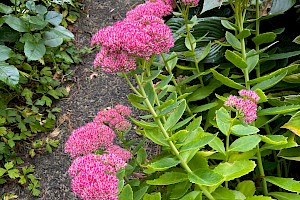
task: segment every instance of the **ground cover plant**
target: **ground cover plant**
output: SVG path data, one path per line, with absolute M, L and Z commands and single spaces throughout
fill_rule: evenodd
M 128 108 L 119 105 L 115 107 L 100 111 L 93 121 L 74 131 L 66 144 L 65 150 L 75 158 L 68 172 L 73 178 L 72 183 L 73 191 L 83 199 L 122 199 L 126 200 L 171 199 L 229 199 L 265 200 L 272 199 L 299 199 L 300 186 L 299 177 L 293 170 L 299 160 L 300 109 L 299 92 L 299 58 L 298 33 L 288 36 L 292 39 L 283 41 L 284 27 L 275 27 L 272 20 L 291 9 L 297 9 L 296 1 L 259 1 L 237 0 L 221 1 L 203 1 L 199 9 L 197 0 L 187 0 L 177 1 L 158 0 L 148 1 L 128 12 L 125 19 L 99 31 L 92 37 L 91 45 L 101 47 L 94 61 L 95 67 L 100 67 L 102 71 L 124 77 L 133 92 L 127 96 L 132 105 L 146 114 L 136 119 L 131 117 L 135 132 L 145 138 L 138 143 L 127 139 L 126 134 L 131 127 L 124 117 L 130 117 Z M 159 152 L 155 155 L 147 155 L 147 150 L 142 146 L 146 138 L 157 145 Z M 117 136 L 126 150 L 114 145 L 113 140 Z M 124 152 L 108 151 L 112 147 Z
M 60 108 L 52 106 L 54 101 L 68 95 L 68 90 L 61 85 L 62 81 L 66 81 L 71 73 L 70 68 L 70 64 L 79 62 L 78 52 L 74 45 L 70 42 L 74 35 L 66 28 L 69 24 L 74 22 L 78 16 L 78 8 L 79 4 L 71 1 L 55 1 L 45 0 L 41 1 L 25 0 L 8 0 L 0 2 L 0 122 L 0 182 L 1 188 L 5 184 L 18 183 L 24 185 L 31 191 L 34 196 L 38 196 L 40 192 L 38 178 L 33 175 L 34 170 L 34 166 L 30 165 L 29 158 L 34 156 L 38 153 L 47 152 L 51 153 L 53 148 L 57 147 L 59 141 L 54 138 L 50 138 L 42 134 L 50 131 L 54 128 L 56 120 L 55 113 L 60 112 Z M 1 194 L 3 198 L 9 198 L 10 194 Z

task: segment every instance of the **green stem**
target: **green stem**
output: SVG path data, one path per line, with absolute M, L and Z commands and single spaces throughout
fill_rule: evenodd
M 127 75 L 125 72 L 122 72 L 122 74 L 125 78 L 126 81 L 130 87 L 137 95 L 141 96 L 140 92 L 137 90 L 136 89 L 132 84 Z
M 260 33 L 260 22 L 259 17 L 260 19 L 260 13 L 259 0 L 256 0 L 256 24 L 255 22 L 256 26 L 256 30 L 255 34 L 257 37 Z M 255 69 L 256 69 L 256 76 L 259 77 L 260 77 L 260 64 L 258 61 L 258 63 Z M 259 45 L 256 45 L 256 52 L 258 52 L 260 48 Z
M 158 116 L 152 105 L 148 99 L 146 94 L 143 88 L 138 76 L 135 73 L 134 77 L 135 76 L 137 83 L 140 88 L 142 96 L 145 98 L 145 102 L 156 123 L 157 123 L 165 138 L 168 139 L 169 137 L 169 135 L 166 129 L 165 129 L 161 120 Z M 192 171 L 184 160 L 181 156 L 173 141 L 169 140 L 167 140 L 170 147 L 172 151 L 180 161 L 183 168 L 189 173 L 193 172 Z M 199 187 L 203 192 L 206 197 L 211 200 L 215 200 L 213 196 L 206 190 L 206 188 L 201 185 L 198 185 Z
M 171 75 L 173 74 L 171 68 L 169 66 L 167 61 L 166 60 L 164 55 L 163 54 L 162 52 L 161 55 L 161 56 L 166 66 L 166 68 L 169 74 Z M 180 95 L 182 95 L 183 94 L 180 87 L 178 85 L 173 75 L 172 78 L 173 79 L 171 79 L 179 94 Z M 190 116 L 193 116 L 193 114 L 188 104 L 187 104 L 186 108 L 188 113 L 189 113 Z
M 257 152 L 256 151 L 257 158 L 257 162 L 261 178 L 262 178 L 263 190 L 264 195 L 267 196 L 268 194 L 267 183 L 265 179 L 265 175 L 262 161 L 260 150 L 259 145 L 256 146 Z

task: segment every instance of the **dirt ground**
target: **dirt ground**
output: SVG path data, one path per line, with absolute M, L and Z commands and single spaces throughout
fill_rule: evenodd
M 83 63 L 77 66 L 72 66 L 75 71 L 74 82 L 69 97 L 62 101 L 58 102 L 56 106 L 62 108 L 62 112 L 57 116 L 64 122 L 58 126 L 60 132 L 57 137 L 60 141 L 59 147 L 51 154 L 39 155 L 34 158 L 35 173 L 36 177 L 40 178 L 40 185 L 41 195 L 37 198 L 31 196 L 26 188 L 19 186 L 14 186 L 13 191 L 9 190 L 17 195 L 19 200 L 73 200 L 77 199 L 70 189 L 70 180 L 67 171 L 71 163 L 71 159 L 68 154 L 64 153 L 64 144 L 71 133 L 71 131 L 79 127 L 92 120 L 99 110 L 120 103 L 125 105 L 129 105 L 126 96 L 130 91 L 123 79 L 113 75 L 109 75 L 93 70 L 93 63 L 95 52 L 82 57 Z M 75 42 L 80 47 L 89 47 L 90 40 L 92 36 L 99 28 L 104 27 L 124 18 L 126 11 L 131 9 L 144 1 L 140 0 L 84 0 L 80 17 L 74 27 Z M 1 188 L 0 193 L 7 192 L 5 188 Z

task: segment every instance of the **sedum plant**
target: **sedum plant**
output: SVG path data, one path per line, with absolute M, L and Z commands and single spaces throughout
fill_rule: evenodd
M 200 17 L 191 15 L 192 8 L 200 2 L 196 0 L 187 1 L 155 0 L 144 3 L 128 12 L 125 19 L 99 31 L 93 36 L 91 44 L 102 46 L 93 64 L 108 73 L 116 73 L 125 78 L 133 93 L 127 96 L 132 105 L 146 114 L 137 119 L 131 118 L 136 127 L 135 131 L 143 137 L 148 139 L 157 145 L 157 154 L 148 154 L 142 145 L 144 140 L 131 150 L 133 157 L 126 167 L 119 170 L 119 187 L 118 199 L 130 200 L 191 199 L 230 200 L 237 199 L 241 200 L 299 199 L 300 181 L 293 179 L 291 168 L 299 159 L 298 148 L 300 124 L 299 82 L 298 78 L 299 72 L 298 56 L 300 51 L 287 51 L 277 46 L 276 36 L 283 33 L 279 31 L 262 32 L 260 26 L 262 22 L 288 10 L 294 5 L 296 1 L 274 1 L 269 12 L 262 12 L 266 1 L 231 0 L 225 1 L 204 0 Z M 209 11 L 217 7 L 229 9 L 233 15 L 227 17 L 209 16 Z M 126 143 L 121 133 L 120 139 Z M 100 194 L 96 199 L 104 199 Z

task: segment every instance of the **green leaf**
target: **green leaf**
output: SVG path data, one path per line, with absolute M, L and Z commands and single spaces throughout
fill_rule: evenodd
M 250 89 L 253 90 L 259 89 L 264 90 L 268 89 L 272 87 L 278 83 L 287 75 L 287 71 L 284 72 L 277 76 L 271 78 L 267 80 L 261 82 L 255 85 Z
M 128 183 L 123 189 L 119 196 L 119 200 L 133 200 L 133 192 L 131 187 Z
M 188 191 L 192 184 L 192 183 L 188 182 L 190 181 L 184 181 L 186 182 L 182 182 L 174 185 L 174 187 L 172 189 L 170 197 L 171 200 L 175 199 L 179 199 L 180 198 Z
M 284 158 L 289 160 L 300 161 L 300 147 L 291 147 L 293 148 L 289 148 L 280 150 L 279 154 L 277 156 Z
M 170 115 L 167 119 L 166 124 L 165 122 L 164 127 L 166 130 L 170 129 L 175 126 L 178 121 L 179 121 L 183 114 L 186 108 L 186 101 L 182 101 L 179 105 L 174 111 L 174 112 L 170 114 Z
M 215 137 L 215 138 L 207 144 L 213 149 L 220 153 L 224 154 L 224 155 L 226 154 L 224 144 L 220 138 L 219 137 Z
M 271 197 L 259 195 L 260 196 L 257 196 L 247 197 L 246 200 L 275 200 L 271 198 Z
M 199 149 L 203 147 L 209 143 L 216 137 L 218 136 L 214 135 L 208 135 L 210 136 L 205 136 L 199 139 L 200 138 L 197 138 L 194 140 L 188 143 L 183 145 L 183 147 L 181 147 L 180 152 L 182 152 L 190 150 Z
M 9 26 L 13 29 L 19 32 L 29 32 L 30 30 L 28 24 L 23 20 L 17 17 L 10 15 L 8 15 L 5 21 L 8 25 Z
M 224 187 L 218 187 L 212 194 L 213 197 L 218 200 L 233 200 L 237 199 L 235 197 L 235 191 L 229 189 Z
M 243 59 L 242 57 L 241 57 L 236 53 L 232 51 L 228 50 L 226 50 L 225 54 L 225 58 L 237 67 L 241 69 L 245 69 L 247 68 L 247 64 Z
M 177 159 L 173 157 L 164 157 L 162 158 L 157 161 L 151 163 L 146 166 L 146 167 L 152 169 L 150 170 L 159 171 L 164 171 L 170 168 L 174 167 L 180 163 L 181 162 Z
M 161 145 L 162 146 L 169 146 L 169 145 L 166 140 L 162 132 L 158 129 L 145 129 L 144 132 L 146 137 L 148 138 L 157 144 Z
M 251 135 L 247 136 L 244 136 L 235 140 L 231 145 L 230 144 L 229 151 L 231 151 L 244 152 L 249 151 L 256 147 L 256 146 L 261 140 L 261 138 L 257 135 Z
M 45 54 L 46 52 L 46 48 L 44 44 L 39 42 L 40 43 L 36 42 L 26 41 L 24 47 L 24 52 L 28 60 L 38 60 L 42 58 Z
M 141 120 L 139 121 L 133 118 L 130 119 L 138 126 L 146 129 L 148 129 L 157 128 L 158 126 L 156 123 L 152 122 L 148 122 Z
M 293 193 L 281 192 L 271 192 L 268 194 L 274 197 L 278 200 L 300 200 L 300 195 L 298 194 Z
M 249 72 L 249 73 L 255 68 L 259 61 L 259 55 L 253 55 L 255 56 L 251 56 L 246 58 L 247 68 Z M 254 52 L 255 52 L 255 50 L 251 50 Z M 250 52 L 252 51 L 248 52 L 248 53 L 252 53 Z
M 62 44 L 63 42 L 63 38 L 62 38 L 54 32 L 52 31 L 46 31 L 45 33 L 44 31 L 43 40 L 45 45 L 51 47 L 56 47 Z
M 273 0 L 272 3 L 271 10 L 269 11 L 269 15 L 274 15 L 281 14 L 290 9 L 296 2 L 296 0 Z
M 0 176 L 1 178 L 4 174 L 4 172 L 5 174 L 7 170 L 3 168 L 0 168 Z
M 209 53 L 211 49 L 211 42 L 208 43 L 208 44 L 204 49 L 198 57 L 197 55 L 197 63 L 201 62 L 202 60 L 206 58 Z
M 39 14 L 43 15 L 47 13 L 47 8 L 45 6 L 41 5 L 36 5 L 36 12 Z
M 299 110 L 300 109 L 300 105 L 290 105 L 286 106 L 274 107 L 263 109 L 257 112 L 257 114 L 258 116 L 271 115 L 283 114 L 288 113 Z
M 195 118 L 196 115 L 197 114 L 193 115 L 187 118 L 182 121 L 178 122 L 176 125 L 171 128 L 171 131 L 174 131 L 182 127 L 188 123 L 194 118 Z
M 74 38 L 74 37 L 73 33 L 68 30 L 62 26 L 57 26 L 53 29 L 50 30 L 52 30 L 58 35 L 64 39 L 69 40 Z
M 232 163 L 224 162 L 226 163 L 221 163 L 213 170 L 217 173 L 220 174 L 224 177 L 224 181 L 228 181 L 233 180 L 237 178 L 239 178 L 249 173 L 255 169 L 256 165 L 254 161 L 248 160 L 238 160 L 240 161 L 235 161 Z
M 0 61 L 4 61 L 8 59 L 8 57 L 9 59 L 12 51 L 12 50 L 6 46 L 4 45 L 0 45 Z
M 219 73 L 216 70 L 212 69 L 211 70 L 211 71 L 216 79 L 225 85 L 232 88 L 239 90 L 245 89 L 246 88 L 242 85 L 233 81 L 234 80 L 230 79 Z
M 52 24 L 52 25 L 57 26 L 60 24 L 63 18 L 63 15 L 55 11 L 48 11 L 45 17 L 45 20 Z
M 300 136 L 300 111 L 299 111 L 294 115 L 292 116 L 290 120 L 281 127 L 281 128 L 285 128 L 288 129 L 297 135 Z
M 177 53 L 176 52 L 172 52 L 168 58 L 167 61 L 168 59 L 167 63 L 170 71 L 172 71 L 176 65 L 178 60 Z
M 151 195 L 149 194 L 145 194 L 143 198 L 143 200 L 161 200 L 161 194 L 159 191 L 158 193 L 151 194 Z
M 220 174 L 208 169 L 200 169 L 193 172 L 190 172 L 188 175 L 190 182 L 201 185 L 208 186 L 215 186 L 220 184 L 224 181 L 224 177 L 221 175 Z
M 296 37 L 293 41 L 294 43 L 299 44 L 300 44 L 300 35 Z
M 272 54 L 268 56 L 270 57 L 263 59 L 264 61 L 267 60 L 276 60 L 288 58 L 296 56 L 300 54 L 300 51 L 295 51 L 291 52 L 283 53 L 276 54 Z
M 223 107 L 220 108 L 220 109 L 216 111 L 216 119 L 217 125 L 219 129 L 224 135 L 228 136 L 230 134 L 231 122 L 232 120 L 227 110 Z
M 236 37 L 238 39 L 243 39 L 249 37 L 251 35 L 251 31 L 248 29 L 244 29 L 243 31 L 239 33 Z
M 8 64 L 4 62 L 0 62 L 0 81 L 2 81 L 8 85 L 11 86 L 15 86 L 19 81 L 19 73 L 18 69 L 14 66 Z
M 293 178 L 285 178 L 270 176 L 265 177 L 265 179 L 266 181 L 271 183 L 279 187 L 292 192 L 296 192 L 299 193 L 300 191 L 300 182 L 298 181 L 293 180 Z
M 207 86 L 203 87 L 200 88 L 193 92 L 193 94 L 192 94 L 187 97 L 188 101 L 188 102 L 200 100 L 204 99 L 214 92 L 215 90 L 216 89 L 223 85 L 221 82 L 217 81 L 214 78 L 214 80 L 210 82 Z
M 188 178 L 187 174 L 179 172 L 167 172 L 163 174 L 158 178 L 153 180 L 149 180 L 145 182 L 150 185 L 168 185 L 177 183 L 182 182 L 188 180 Z
M 225 37 L 227 41 L 233 48 L 237 50 L 241 50 L 241 44 L 239 40 L 231 33 L 227 31 L 226 32 Z
M 288 138 L 282 135 L 260 135 L 261 138 L 263 142 L 270 144 L 279 145 L 287 144 L 288 143 L 287 139 Z
M 231 126 L 233 127 L 231 128 L 232 134 L 236 135 L 241 136 L 251 135 L 256 133 L 259 132 L 259 129 L 253 126 L 247 125 L 238 124 L 238 125 Z
M 11 179 L 15 179 L 19 177 L 20 175 L 19 174 L 19 170 L 17 169 L 12 169 L 7 171 L 8 175 Z
M 193 51 L 196 47 L 196 41 L 193 35 L 191 34 L 190 33 L 190 37 L 189 39 L 187 35 L 185 38 L 185 46 L 186 46 L 188 50 Z
M 254 195 L 256 190 L 255 183 L 253 181 L 249 180 L 244 180 L 246 181 L 239 182 L 236 188 L 238 191 L 242 192 L 245 196 L 246 197 L 250 197 Z
M 195 113 L 200 113 L 204 111 L 209 110 L 212 108 L 216 107 L 218 104 L 217 102 L 213 102 L 199 106 L 195 107 L 193 107 L 192 112 Z
M 267 33 L 262 33 L 257 36 L 255 36 L 252 40 L 256 45 L 260 45 L 265 43 L 269 43 L 273 42 L 276 38 L 276 34 L 272 32 L 265 32 Z
M 226 28 L 230 30 L 234 30 L 234 31 L 238 30 L 238 27 L 234 24 L 227 20 L 221 20 L 221 24 Z
M 218 0 L 204 0 L 204 2 L 202 10 L 200 14 L 201 14 L 209 10 L 213 9 L 217 7 L 220 7 L 222 4 L 222 0 L 221 2 Z
M 135 192 L 134 192 L 133 196 L 133 200 L 141 200 L 147 191 L 149 187 L 150 186 L 145 186 L 143 187 L 137 191 Z
M 190 192 L 181 198 L 180 200 L 196 200 L 199 195 L 201 194 L 200 191 L 194 191 Z
M 2 3 L 0 3 L 0 13 L 9 14 L 13 12 L 13 9 L 9 6 L 6 5 Z

